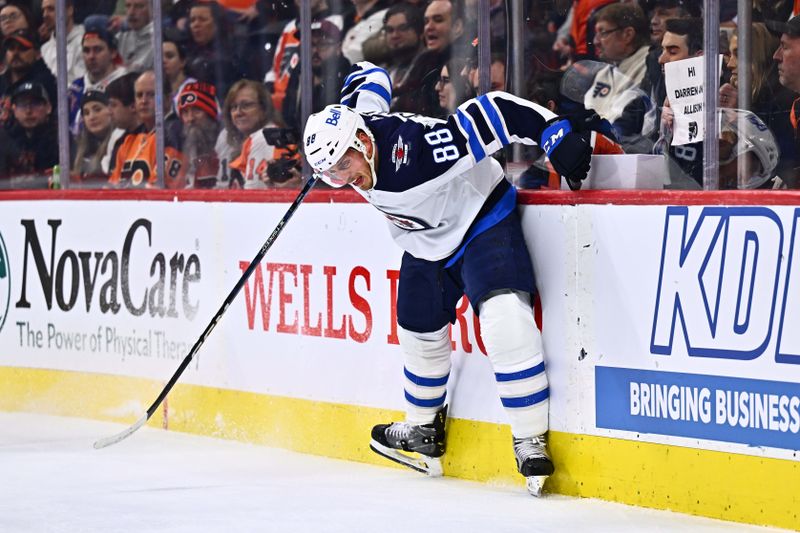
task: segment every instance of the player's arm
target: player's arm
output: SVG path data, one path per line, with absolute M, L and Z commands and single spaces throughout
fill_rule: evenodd
M 353 65 L 350 73 L 345 79 L 340 94 L 340 103 L 361 112 L 388 112 L 392 97 L 392 86 L 390 77 L 387 71 L 367 61 L 362 61 Z
M 476 163 L 513 142 L 529 145 L 541 145 L 557 172 L 566 178 L 571 188 L 579 188 L 581 180 L 588 174 L 592 149 L 590 142 L 590 130 L 580 121 L 557 116 L 547 109 L 539 105 L 507 93 L 495 91 L 464 102 L 448 120 L 452 130 L 458 130 L 467 142 L 468 151 Z

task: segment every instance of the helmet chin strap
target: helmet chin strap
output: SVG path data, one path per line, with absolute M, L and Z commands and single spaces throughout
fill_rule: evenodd
M 373 188 L 377 182 L 377 174 L 375 170 L 375 160 L 377 149 L 374 138 L 371 132 L 359 129 L 358 131 L 363 131 L 367 135 L 371 142 L 372 148 L 372 156 L 367 155 L 367 149 L 364 143 L 358 138 L 357 133 L 353 140 L 353 147 L 363 154 L 370 168 L 372 174 Z

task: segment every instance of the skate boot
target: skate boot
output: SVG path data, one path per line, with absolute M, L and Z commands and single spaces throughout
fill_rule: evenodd
M 554 466 L 547 452 L 547 445 L 545 435 L 543 434 L 538 436 L 520 439 L 516 438 L 513 439 L 513 444 L 518 470 L 526 479 L 528 492 L 537 497 L 541 496 L 543 485 L 548 476 L 554 472 Z
M 370 447 L 373 451 L 384 457 L 431 476 L 436 477 L 443 475 L 440 458 L 445 453 L 445 426 L 447 406 L 444 406 L 436 415 L 435 420 L 431 424 L 413 425 L 403 422 L 376 425 L 372 428 Z

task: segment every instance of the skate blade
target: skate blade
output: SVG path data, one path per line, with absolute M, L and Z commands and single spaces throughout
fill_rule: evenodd
M 440 458 L 434 458 L 419 454 L 416 458 L 394 449 L 386 447 L 374 440 L 371 440 L 370 447 L 375 453 L 395 462 L 432 477 L 441 477 L 443 474 Z
M 526 484 L 528 492 L 532 495 L 536 497 L 541 497 L 544 484 L 548 476 L 530 476 L 526 478 Z

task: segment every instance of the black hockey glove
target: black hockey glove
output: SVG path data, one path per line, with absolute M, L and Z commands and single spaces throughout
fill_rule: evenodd
M 594 110 L 586 109 L 582 107 L 565 113 L 563 118 L 568 118 L 573 128 L 573 131 L 580 133 L 595 131 L 602 134 L 615 142 L 618 142 L 617 133 L 611 123 L 607 119 L 600 117 Z
M 540 138 L 540 145 L 544 150 L 557 173 L 565 178 L 571 190 L 580 190 L 583 180 L 587 177 L 590 167 L 592 149 L 590 141 L 590 132 L 577 132 L 568 118 L 556 117 L 547 122 Z

